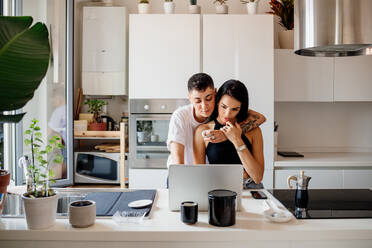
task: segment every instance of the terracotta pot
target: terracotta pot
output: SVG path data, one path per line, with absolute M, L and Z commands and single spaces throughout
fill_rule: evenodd
M 100 123 L 95 122 L 90 124 L 89 125 L 89 130 L 92 131 L 105 131 L 107 126 L 107 123 L 104 122 Z
M 56 194 L 50 197 L 30 198 L 23 195 L 22 196 L 27 224 L 29 229 L 43 229 L 48 228 L 54 225 L 56 220 L 57 205 L 58 201 L 58 197 Z
M 7 186 L 9 185 L 10 181 L 10 173 L 6 170 L 0 170 L 0 218 L 5 204 L 7 192 Z
M 278 35 L 279 40 L 279 44 L 280 48 L 285 49 L 293 49 L 294 45 L 294 35 L 293 30 L 282 30 L 284 31 L 279 31 Z

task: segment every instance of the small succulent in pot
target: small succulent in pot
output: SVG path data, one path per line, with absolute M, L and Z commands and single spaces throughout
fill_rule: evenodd
M 190 0 L 190 5 L 197 5 L 197 0 Z
M 25 131 L 24 136 L 25 137 L 24 142 L 26 146 L 30 146 L 31 150 L 30 162 L 31 162 L 28 166 L 29 175 L 31 178 L 31 190 L 24 194 L 25 197 L 34 198 L 53 196 L 55 194 L 54 190 L 50 188 L 50 182 L 55 182 L 54 177 L 54 172 L 48 167 L 52 162 L 55 164 L 59 164 L 63 163 L 63 156 L 58 152 L 54 152 L 57 150 L 64 149 L 61 138 L 58 136 L 53 136 L 42 149 L 44 143 L 42 139 L 42 134 L 38 125 L 38 120 L 34 118 L 31 122 L 29 129 Z

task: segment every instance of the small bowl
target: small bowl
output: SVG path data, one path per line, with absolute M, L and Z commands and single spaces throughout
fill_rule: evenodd
M 69 221 L 72 226 L 75 227 L 81 228 L 90 226 L 94 224 L 95 223 L 96 215 L 96 204 L 94 201 L 88 200 L 78 200 L 80 201 L 75 201 L 70 203 L 69 206 Z

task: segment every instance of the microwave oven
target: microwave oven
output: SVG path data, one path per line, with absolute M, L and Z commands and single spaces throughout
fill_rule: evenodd
M 85 183 L 108 184 L 120 184 L 120 153 L 89 152 L 75 152 L 74 171 L 74 183 Z

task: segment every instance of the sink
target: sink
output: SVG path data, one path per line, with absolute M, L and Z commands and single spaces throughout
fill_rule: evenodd
M 24 209 L 21 195 L 12 194 L 8 194 L 5 203 L 2 216 L 4 219 L 4 217 L 17 218 L 24 217 Z M 77 200 L 82 200 L 86 195 L 86 193 L 80 192 L 73 192 L 75 193 L 59 194 L 59 196 L 57 208 L 57 217 L 64 218 L 68 217 L 68 209 L 69 203 L 70 203 Z

